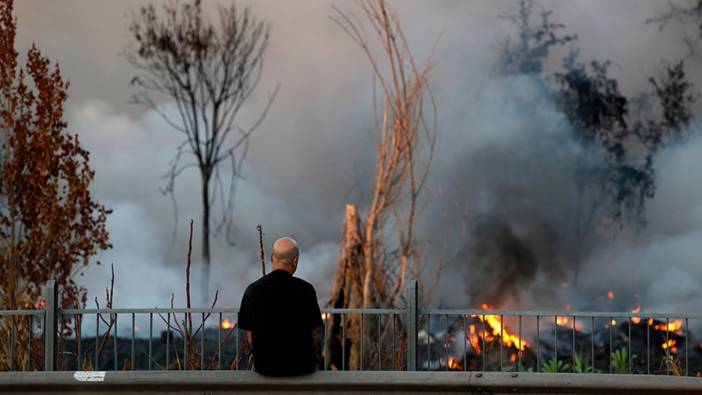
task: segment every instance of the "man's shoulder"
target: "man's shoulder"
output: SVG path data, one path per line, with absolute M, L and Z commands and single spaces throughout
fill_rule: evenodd
M 252 292 L 254 292 L 262 286 L 266 277 L 261 277 L 248 285 L 245 290 L 245 294 L 249 294 Z
M 264 292 L 272 287 L 277 287 L 281 279 L 268 275 L 260 278 L 248 285 L 245 291 L 245 294 L 251 294 L 259 291 Z M 313 285 L 299 277 L 289 276 L 287 280 L 293 284 L 295 289 L 301 290 L 307 293 L 317 294 L 313 286 Z
M 297 277 L 292 277 L 292 279 L 296 284 L 296 285 L 302 289 L 306 290 L 308 292 L 316 293 L 316 292 L 312 284 L 301 278 Z

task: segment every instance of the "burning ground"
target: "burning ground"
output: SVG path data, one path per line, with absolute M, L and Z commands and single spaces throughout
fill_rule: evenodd
M 694 375 L 702 371 L 702 344 L 686 326 L 690 323 L 684 319 L 632 317 L 628 318 L 545 316 L 515 316 L 492 314 L 487 310 L 482 314 L 455 316 L 434 316 L 419 334 L 418 354 L 421 368 L 425 370 L 515 371 L 565 372 L 586 373 L 592 372 Z

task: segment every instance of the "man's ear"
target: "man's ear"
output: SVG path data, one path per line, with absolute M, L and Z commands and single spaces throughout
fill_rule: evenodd
M 270 260 L 272 264 L 274 260 L 274 255 L 272 252 L 270 255 Z

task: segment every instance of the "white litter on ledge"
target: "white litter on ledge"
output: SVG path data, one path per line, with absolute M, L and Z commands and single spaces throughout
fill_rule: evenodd
M 104 371 L 76 371 L 73 376 L 75 380 L 80 381 L 104 381 L 105 376 L 106 372 Z

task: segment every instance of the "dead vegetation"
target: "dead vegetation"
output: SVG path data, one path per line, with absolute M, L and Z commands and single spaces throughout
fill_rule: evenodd
M 159 315 L 162 320 L 167 326 L 167 337 L 173 331 L 184 341 L 185 349 L 182 358 L 176 350 L 175 355 L 174 365 L 168 368 L 180 370 L 199 370 L 205 368 L 210 369 L 214 369 L 217 363 L 218 353 L 214 353 L 209 360 L 205 360 L 198 348 L 198 341 L 197 339 L 201 332 L 205 330 L 205 323 L 210 317 L 212 313 L 207 313 L 202 315 L 199 325 L 193 325 L 193 313 L 183 313 L 183 317 L 182 321 L 177 320 L 177 315 L 173 312 L 173 320 L 170 319 L 170 314 L 166 317 Z M 185 289 L 186 305 L 187 310 L 191 308 L 190 276 L 193 230 L 193 221 L 191 220 L 189 228 L 188 247 L 186 263 L 186 285 Z M 226 343 L 238 326 L 235 324 L 228 331 L 221 341 L 220 346 Z M 218 300 L 219 291 L 216 291 L 211 305 L 211 309 L 215 307 Z M 238 362 L 236 358 L 230 367 L 236 369 Z M 174 295 L 171 295 L 171 308 L 175 308 L 174 303 Z M 205 367 L 201 363 L 206 363 Z
M 361 214 L 356 204 L 347 204 L 338 265 L 329 306 L 337 308 L 368 308 L 397 306 L 408 278 L 422 278 L 423 271 L 415 228 L 415 222 L 432 159 L 436 138 L 436 109 L 429 87 L 428 78 L 431 62 L 418 66 L 402 29 L 398 15 L 382 0 L 359 1 L 362 16 L 371 27 L 370 37 L 357 15 L 335 8 L 336 14 L 332 18 L 362 50 L 370 64 L 373 74 L 374 121 L 376 134 L 376 162 L 369 203 Z M 375 333 L 375 341 L 365 342 L 370 347 L 389 347 L 389 325 L 381 326 L 380 321 L 367 322 L 369 328 L 361 328 L 361 316 L 350 315 L 347 324 L 335 315 L 328 329 L 327 354 L 338 355 L 343 330 L 342 325 L 347 325 L 348 338 L 351 344 L 347 367 L 354 369 L 364 366 L 372 368 L 384 364 L 380 358 L 371 358 L 367 361 L 361 360 L 361 333 Z M 339 360 L 332 357 L 331 368 L 339 368 Z M 430 119 L 424 115 L 427 104 L 431 110 Z M 376 44 L 380 47 L 382 56 L 375 56 Z M 379 350 L 369 350 L 368 354 L 378 355 Z
M 167 328 L 162 335 L 172 346 L 168 352 L 170 360 L 164 367 L 152 358 L 150 362 L 162 369 L 183 370 L 217 369 L 220 356 L 219 351 L 230 339 L 237 329 L 236 325 L 229 327 L 220 340 L 216 351 L 206 359 L 201 353 L 198 342 L 207 321 L 213 313 L 203 314 L 199 323 L 193 323 L 193 313 L 183 313 L 181 317 L 174 313 L 158 314 Z M 100 313 L 96 316 L 98 328 L 105 328 L 97 334 L 95 342 L 81 351 L 82 337 L 81 338 L 83 315 L 78 315 L 61 323 L 61 335 L 57 343 L 59 357 L 64 354 L 64 358 L 59 358 L 58 365 L 67 370 L 71 360 L 75 358 L 76 365 L 85 371 L 91 371 L 103 367 L 100 363 L 103 354 L 110 344 L 115 344 L 112 353 L 116 352 L 118 342 L 125 339 L 116 337 L 117 313 L 104 314 Z M 193 231 L 193 221 L 190 221 L 188 247 L 185 269 L 186 273 L 185 286 L 186 308 L 192 308 L 191 299 L 190 275 Z M 105 301 L 104 308 L 109 310 L 113 309 L 115 277 L 114 268 L 112 268 L 110 287 L 105 289 Z M 123 358 L 120 365 L 122 370 L 129 370 L 133 368 L 131 359 Z M 215 307 L 218 300 L 218 292 L 215 293 L 211 308 Z M 238 361 L 236 358 L 229 367 L 232 369 L 237 369 Z M 171 295 L 170 307 L 175 310 L 174 295 Z M 95 301 L 97 310 L 102 307 L 96 296 Z M 40 351 L 44 348 L 40 342 L 34 349 Z M 41 333 L 36 336 L 41 340 Z M 75 334 L 74 340 L 68 341 Z M 38 354 L 43 360 L 43 354 Z M 0 366 L 0 371 L 5 367 Z

